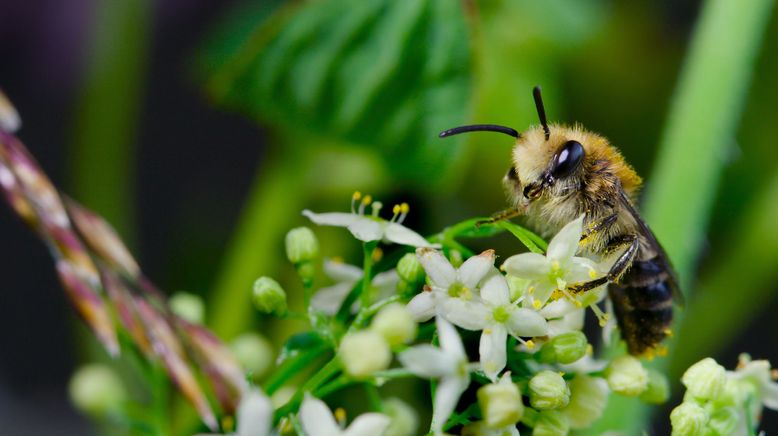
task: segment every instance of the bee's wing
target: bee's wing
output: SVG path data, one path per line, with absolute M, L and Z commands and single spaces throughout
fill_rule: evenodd
M 685 306 L 685 300 L 679 286 L 679 282 L 677 274 L 665 251 L 648 226 L 634 207 L 624 191 L 620 190 L 619 200 L 627 211 L 631 214 L 637 224 L 642 235 L 645 239 L 657 253 L 657 258 L 661 265 L 668 274 L 668 281 L 673 295 L 673 299 L 679 306 Z

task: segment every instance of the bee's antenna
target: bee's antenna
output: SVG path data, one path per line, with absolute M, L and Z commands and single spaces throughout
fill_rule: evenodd
M 543 127 L 545 134 L 545 140 L 547 141 L 550 136 L 550 130 L 548 126 L 545 110 L 541 94 L 541 90 L 540 86 L 535 86 L 533 89 L 533 95 L 534 99 L 540 122 Z
M 508 127 L 499 125 L 487 124 L 478 124 L 476 125 L 468 125 L 457 127 L 443 131 L 439 134 L 439 138 L 443 138 L 463 133 L 478 131 L 488 131 L 502 133 L 519 139 L 520 135 L 515 129 Z

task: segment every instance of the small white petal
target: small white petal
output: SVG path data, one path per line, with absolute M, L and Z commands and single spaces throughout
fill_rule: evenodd
M 317 214 L 309 210 L 303 210 L 302 214 L 318 225 L 332 226 L 343 227 L 347 227 L 351 225 L 361 218 L 359 215 L 350 213 L 342 213 L 338 212 L 324 213 Z
M 507 360 L 506 346 L 507 332 L 504 326 L 496 324 L 488 329 L 484 329 L 480 339 L 479 348 L 480 363 L 482 371 L 494 382 L 497 380 L 497 375 L 505 368 Z
M 378 413 L 365 413 L 356 418 L 350 426 L 343 433 L 344 436 L 374 436 L 383 434 L 390 424 L 392 420 L 386 415 Z
M 576 310 L 567 314 L 561 318 L 548 321 L 549 328 L 548 332 L 548 336 L 553 337 L 565 333 L 573 331 L 581 331 L 584 325 L 585 311 L 583 310 Z
M 330 410 L 324 402 L 312 396 L 308 393 L 306 393 L 300 409 L 299 414 L 301 424 L 307 435 L 312 436 L 333 436 L 341 434 L 342 431 L 336 422 Z
M 461 395 L 466 389 L 469 384 L 469 373 L 464 377 L 452 376 L 441 379 L 436 389 L 433 407 L 432 427 L 436 435 L 442 434 L 442 428 L 455 409 Z
M 410 371 L 420 377 L 427 378 L 437 378 L 446 376 L 454 373 L 458 363 L 456 359 L 442 350 L 427 344 L 414 346 L 409 348 L 398 355 L 398 359 L 403 366 Z
M 348 229 L 356 239 L 364 242 L 377 241 L 383 239 L 383 231 L 384 231 L 382 223 L 370 218 L 362 216 L 355 220 L 352 224 L 348 226 Z
M 545 279 L 550 267 L 550 263 L 546 257 L 537 253 L 524 253 L 512 256 L 505 260 L 502 267 L 508 274 L 517 277 L 533 280 Z
M 547 258 L 560 261 L 571 258 L 577 251 L 582 232 L 584 214 L 563 227 L 551 240 L 547 252 Z
M 416 253 L 417 257 L 433 285 L 446 289 L 455 281 L 457 276 L 456 271 L 448 260 L 438 251 L 428 248 L 417 248 Z
M 567 314 L 576 310 L 580 310 L 580 308 L 566 299 L 559 299 L 548 304 L 539 311 L 540 314 L 547 319 L 551 319 L 560 318 Z
M 515 336 L 528 337 L 534 337 L 547 335 L 548 329 L 548 324 L 544 317 L 531 309 L 517 308 L 511 315 L 508 321 L 507 326 L 511 334 Z
M 376 289 L 378 294 L 377 299 L 383 299 L 395 294 L 397 289 L 397 285 L 400 279 L 395 269 L 393 269 L 388 271 L 382 272 L 374 276 L 371 283 L 372 287 Z
M 421 292 L 411 299 L 410 301 L 406 306 L 412 315 L 413 319 L 417 322 L 425 322 L 432 318 L 436 313 L 436 308 L 433 293 L 431 292 Z
M 334 261 L 330 259 L 326 259 L 323 265 L 324 273 L 331 279 L 337 282 L 356 282 L 362 279 L 363 273 L 362 269 L 356 266 L 347 264 L 342 262 Z
M 466 301 L 460 298 L 454 298 L 446 296 L 436 296 L 436 303 L 440 315 L 453 324 L 464 329 L 476 331 L 481 330 L 491 321 L 491 310 L 481 302 L 476 300 Z
M 314 294 L 311 300 L 311 306 L 316 310 L 328 315 L 333 315 L 337 313 L 346 298 L 354 286 L 354 283 L 347 283 L 339 283 L 332 286 L 321 288 Z
M 480 292 L 481 298 L 485 301 L 494 306 L 498 306 L 510 303 L 510 290 L 507 282 L 504 276 L 497 271 L 496 269 L 492 268 L 492 272 L 488 275 L 482 284 Z
M 775 382 L 771 382 L 763 386 L 761 393 L 764 406 L 769 409 L 778 411 L 778 386 Z
M 457 277 L 462 284 L 469 288 L 474 289 L 478 284 L 491 270 L 493 266 L 495 257 L 494 250 L 487 250 L 478 255 L 468 258 L 460 267 L 457 272 Z
M 384 228 L 384 239 L 390 242 L 415 247 L 432 247 L 433 245 L 429 243 L 426 239 L 417 233 L 398 223 L 388 222 Z
M 436 325 L 440 343 L 442 350 L 453 357 L 458 360 L 466 360 L 466 356 L 461 339 L 455 327 L 438 315 L 436 318 Z
M 237 436 L 264 436 L 269 435 L 272 424 L 272 418 L 273 408 L 270 399 L 258 389 L 252 389 L 243 396 L 237 411 Z

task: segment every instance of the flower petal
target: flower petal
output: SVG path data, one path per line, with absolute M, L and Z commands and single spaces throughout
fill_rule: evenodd
M 559 299 L 548 304 L 539 311 L 542 316 L 547 319 L 551 319 L 560 318 L 571 312 L 577 310 L 581 309 L 566 299 Z
M 312 308 L 327 315 L 332 315 L 336 314 L 352 289 L 355 283 L 349 283 L 343 282 L 327 287 L 321 288 L 313 296 L 310 303 Z
M 363 273 L 362 269 L 356 266 L 337 261 L 330 259 L 326 259 L 323 265 L 324 272 L 328 277 L 336 282 L 355 282 L 362 279 Z
M 501 266 L 509 275 L 532 280 L 536 280 L 545 279 L 550 267 L 550 263 L 546 257 L 537 253 L 523 253 L 509 257 Z
M 432 292 L 421 292 L 410 300 L 406 307 L 411 313 L 415 322 L 425 322 L 435 316 L 435 304 L 433 294 Z
M 417 248 L 416 253 L 417 257 L 433 285 L 446 289 L 455 281 L 457 276 L 456 271 L 449 261 L 438 251 L 428 248 Z
M 390 424 L 391 420 L 388 416 L 380 413 L 365 413 L 356 418 L 343 434 L 345 436 L 373 436 L 383 434 Z
M 466 389 L 469 383 L 469 373 L 464 377 L 452 376 L 443 378 L 438 385 L 435 394 L 433 409 L 432 427 L 436 436 L 442 434 L 442 428 L 454 410 L 458 402 L 461 395 Z
M 359 215 L 351 213 L 342 213 L 338 212 L 324 213 L 317 214 L 309 210 L 303 210 L 302 214 L 318 225 L 343 227 L 347 227 L 351 225 L 361 218 Z
M 269 398 L 258 389 L 253 389 L 246 393 L 241 401 L 237 411 L 237 429 L 236 436 L 264 436 L 269 435 L 272 423 L 272 416 L 273 408 Z
M 547 258 L 560 261 L 573 257 L 577 251 L 579 243 L 582 233 L 584 214 L 564 226 L 551 240 L 547 252 Z
M 548 336 L 553 337 L 565 333 L 573 331 L 581 331 L 584 325 L 585 314 L 585 310 L 578 310 L 569 313 L 559 319 L 555 319 L 548 321 L 549 330 L 548 331 Z
M 299 415 L 302 427 L 308 435 L 315 436 L 319 435 L 324 436 L 328 436 L 341 434 L 341 429 L 337 424 L 330 410 L 325 403 L 306 392 L 304 399 L 300 408 Z
M 478 255 L 470 257 L 460 267 L 457 272 L 458 279 L 468 288 L 474 289 L 478 284 L 491 270 L 493 266 L 495 258 L 495 254 L 494 250 L 486 250 Z
M 505 327 L 499 324 L 495 324 L 492 328 L 484 330 L 480 339 L 479 350 L 481 369 L 494 383 L 497 379 L 497 375 L 505 368 L 507 360 L 506 344 L 507 334 Z
M 383 239 L 384 233 L 384 229 L 382 223 L 370 218 L 362 216 L 359 216 L 352 224 L 348 226 L 348 229 L 356 239 L 365 242 L 375 241 Z
M 466 360 L 466 356 L 461 339 L 455 327 L 438 315 L 436 318 L 436 325 L 441 349 L 456 359 Z
M 455 372 L 457 363 L 455 359 L 443 350 L 427 344 L 414 346 L 409 348 L 398 355 L 398 359 L 403 366 L 410 371 L 420 377 L 427 378 L 437 378 L 446 376 Z
M 517 308 L 511 315 L 508 321 L 507 326 L 511 334 L 515 336 L 530 337 L 543 336 L 547 334 L 548 330 L 548 323 L 540 314 L 530 309 L 521 308 Z
M 460 298 L 454 298 L 438 294 L 434 297 L 440 315 L 453 324 L 462 328 L 475 331 L 481 330 L 489 323 L 492 318 L 490 309 L 481 302 L 476 300 L 466 301 Z
M 400 279 L 395 269 L 379 273 L 374 276 L 371 283 L 373 288 L 375 288 L 377 292 L 377 298 L 380 299 L 386 298 L 396 293 L 397 287 Z
M 492 305 L 497 306 L 511 303 L 510 302 L 510 292 L 508 284 L 504 276 L 501 274 L 494 268 L 492 268 L 492 272 L 486 277 L 482 284 L 480 292 L 481 298 Z
M 434 247 L 425 238 L 412 230 L 400 224 L 393 222 L 388 222 L 384 228 L 384 239 L 387 241 L 403 245 L 418 247 Z

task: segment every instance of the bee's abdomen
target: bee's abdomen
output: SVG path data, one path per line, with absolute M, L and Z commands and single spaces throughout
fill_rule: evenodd
M 609 293 L 614 305 L 614 309 L 621 334 L 627 345 L 628 351 L 634 355 L 642 355 L 651 352 L 669 333 L 673 315 L 672 308 L 673 295 L 668 282 L 669 278 L 667 272 L 663 270 L 655 259 L 641 261 L 635 261 L 618 283 L 609 284 Z

